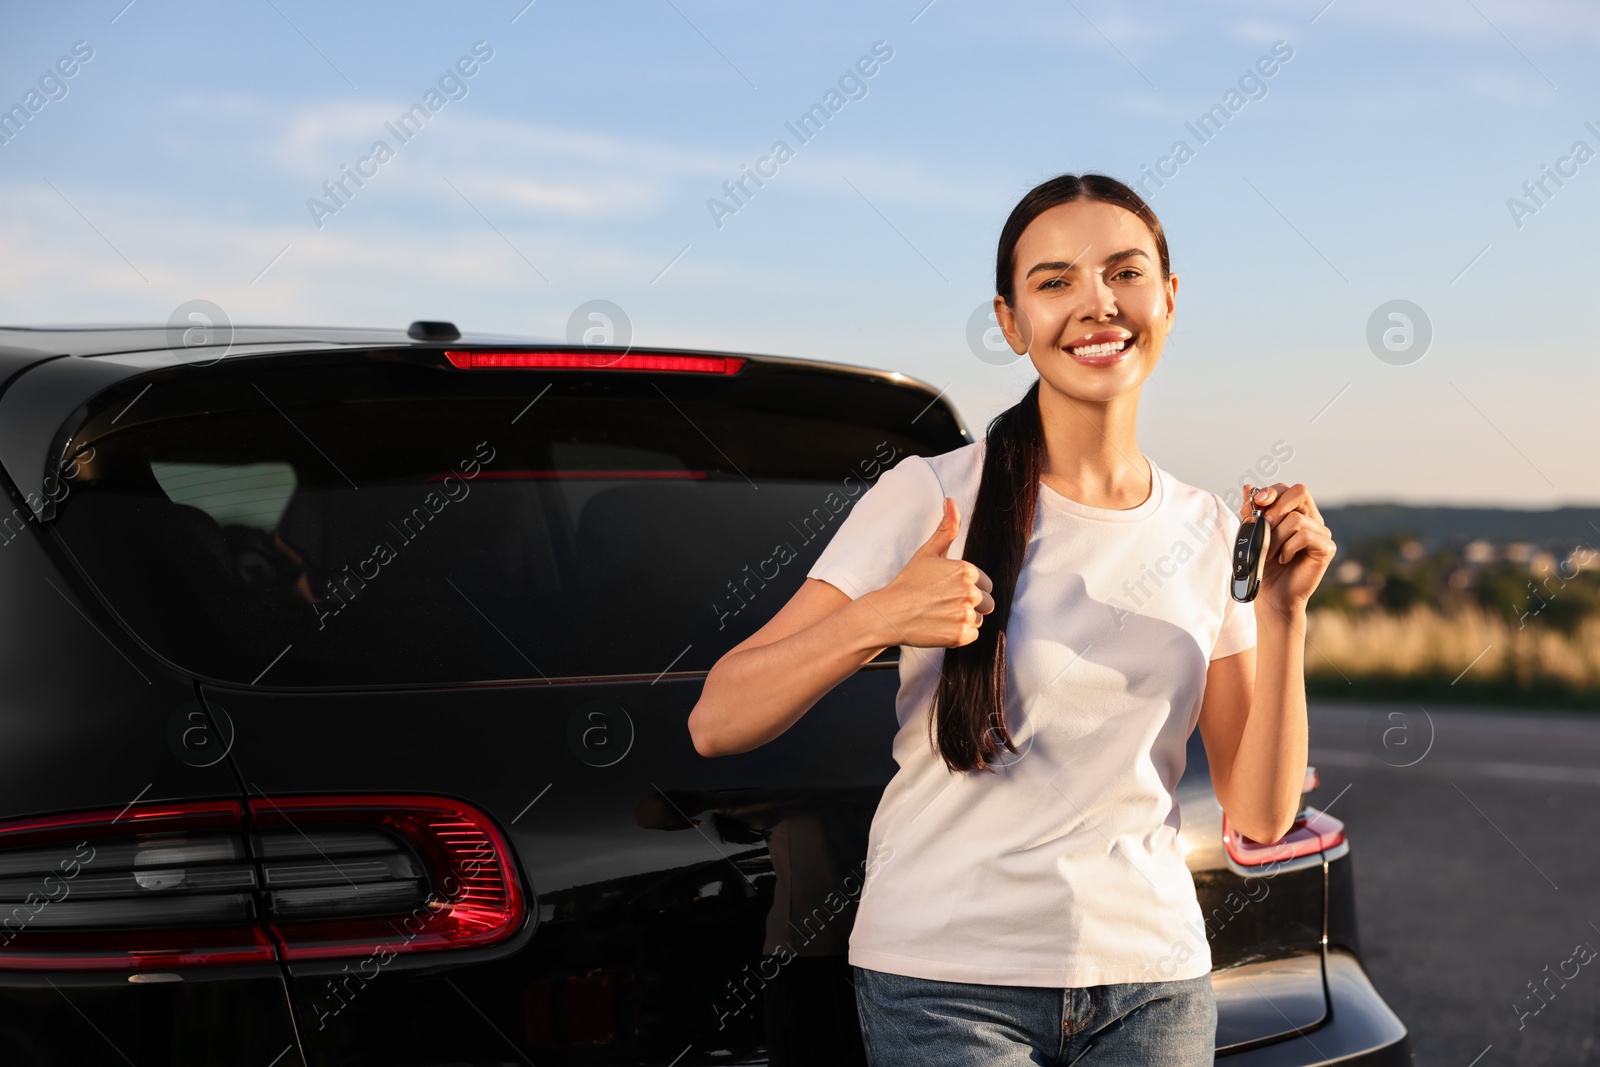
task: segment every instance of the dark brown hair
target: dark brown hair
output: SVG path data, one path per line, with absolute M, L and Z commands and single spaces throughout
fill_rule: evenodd
M 928 726 L 936 748 L 950 770 L 995 770 L 990 761 L 1002 747 L 1016 753 L 1005 715 L 1005 632 L 1019 575 L 1033 527 L 1044 452 L 1038 378 L 1017 404 L 995 416 L 987 428 L 983 470 L 962 557 L 980 568 L 993 582 L 994 611 L 984 619 L 975 642 L 946 650 Z M 1015 206 L 1000 232 L 996 261 L 996 292 L 1014 309 L 1015 248 L 1026 227 L 1045 210 L 1081 199 L 1108 203 L 1129 211 L 1148 227 L 1158 250 L 1163 280 L 1170 276 L 1168 248 L 1163 228 L 1152 210 L 1134 190 L 1116 179 L 1096 174 L 1061 175 L 1034 187 Z

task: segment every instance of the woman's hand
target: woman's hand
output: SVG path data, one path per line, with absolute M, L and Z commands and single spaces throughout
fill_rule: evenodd
M 1316 505 L 1304 484 L 1287 485 L 1282 482 L 1256 489 L 1246 482 L 1240 520 L 1250 517 L 1252 494 L 1261 508 L 1271 533 L 1260 595 L 1266 597 L 1269 604 L 1284 615 L 1303 610 L 1331 562 L 1337 547 Z
M 993 611 L 992 582 L 982 570 L 970 562 L 945 558 L 960 529 L 956 502 L 947 496 L 943 502 L 943 519 L 927 542 L 918 548 L 900 572 L 887 586 L 866 595 L 888 625 L 894 643 L 915 647 L 957 647 L 976 641 L 983 616 Z

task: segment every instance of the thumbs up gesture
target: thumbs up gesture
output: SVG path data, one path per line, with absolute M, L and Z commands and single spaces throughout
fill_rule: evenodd
M 890 625 L 899 644 L 915 647 L 957 647 L 976 641 L 983 618 L 995 609 L 992 580 L 971 561 L 947 559 L 947 554 L 958 535 L 960 519 L 954 498 L 944 497 L 942 520 L 928 540 L 916 550 L 901 571 L 887 586 L 868 595 Z

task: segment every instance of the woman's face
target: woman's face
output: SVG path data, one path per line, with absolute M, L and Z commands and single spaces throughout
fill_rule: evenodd
M 1177 275 L 1162 280 L 1159 255 L 1152 233 L 1139 218 L 1121 207 L 1100 201 L 1078 200 L 1046 209 L 1027 226 L 1017 243 L 1014 259 L 1014 308 L 995 296 L 996 318 L 1014 352 L 1028 354 L 1044 382 L 1062 393 L 1085 400 L 1103 401 L 1138 388 L 1158 362 L 1174 316 Z

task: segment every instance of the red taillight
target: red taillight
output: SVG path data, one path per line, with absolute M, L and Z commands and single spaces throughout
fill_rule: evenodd
M 1344 824 L 1340 820 L 1308 807 L 1304 815 L 1279 842 L 1259 843 L 1241 835 L 1233 827 L 1225 811 L 1223 818 L 1223 838 L 1230 857 L 1241 866 L 1254 866 L 1277 863 L 1333 848 L 1345 839 Z
M 463 369 L 500 368 L 600 369 L 685 372 L 730 375 L 738 373 L 746 361 L 741 357 L 631 353 L 613 354 L 601 349 L 568 351 L 445 350 L 446 357 L 453 366 Z
M 520 928 L 526 909 L 507 842 L 484 814 L 469 805 L 430 796 L 254 798 L 246 809 L 235 801 L 151 805 L 0 823 L 0 969 L 48 970 L 95 969 L 145 970 L 365 955 L 482 946 L 502 940 Z
M 169 829 L 190 829 L 215 826 L 237 826 L 242 810 L 238 801 L 223 800 L 172 804 L 151 803 L 136 807 L 132 805 L 114 812 L 110 810 L 47 816 L 0 823 L 0 853 L 40 841 L 80 836 L 79 830 L 92 836 L 112 836 L 126 831 L 126 827 L 137 826 L 140 830 Z M 123 831 L 113 828 L 122 823 Z
M 16 821 L 0 825 L 0 969 L 45 970 L 97 969 L 142 970 L 209 964 L 271 962 L 275 957 L 272 945 L 255 921 L 255 875 L 241 833 L 242 807 L 235 801 L 161 804 Z
M 483 946 L 509 937 L 520 925 L 526 911 L 507 842 L 484 814 L 469 805 L 437 798 L 405 796 L 258 798 L 249 804 L 263 866 L 268 926 L 287 960 L 298 960 Z M 414 879 L 398 868 L 393 857 L 410 854 L 422 867 Z M 274 887 L 273 874 L 291 869 L 301 873 L 293 884 Z M 319 844 L 318 834 L 343 835 Z M 417 884 L 409 897 L 404 891 L 409 881 Z M 372 907 L 363 907 L 363 896 L 371 899 Z M 390 840 L 387 850 L 378 839 Z

